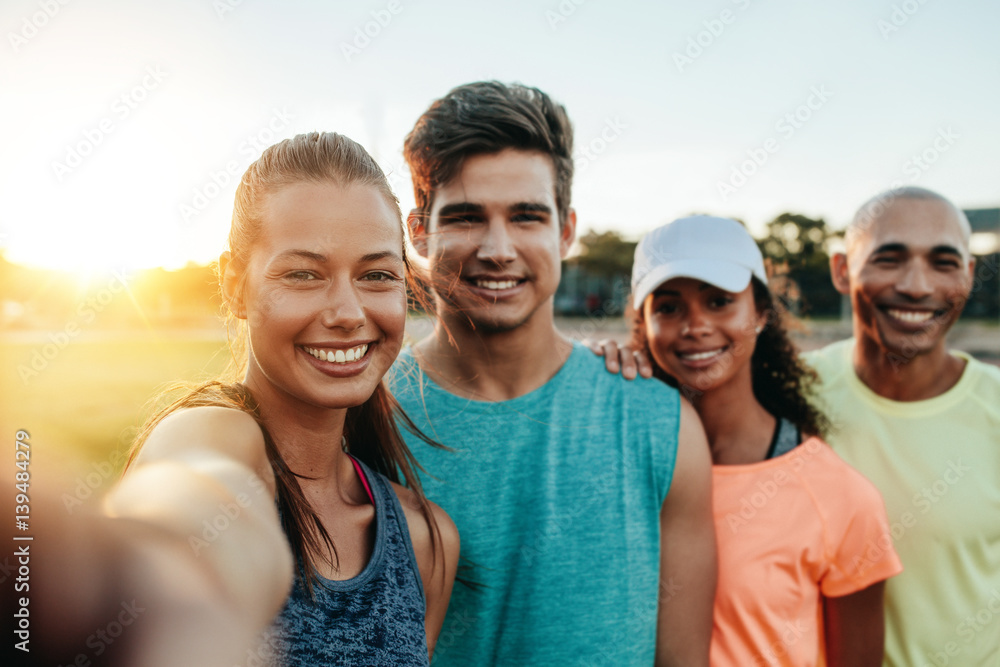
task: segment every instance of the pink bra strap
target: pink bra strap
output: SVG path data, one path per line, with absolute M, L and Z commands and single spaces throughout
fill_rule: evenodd
M 372 504 L 375 505 L 375 501 L 370 487 L 366 477 L 359 464 L 352 455 L 348 455 L 358 475 L 362 482 L 366 492 Z

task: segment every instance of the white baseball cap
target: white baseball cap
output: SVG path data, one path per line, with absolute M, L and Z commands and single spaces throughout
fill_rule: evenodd
M 743 225 L 731 219 L 701 215 L 678 219 L 655 229 L 644 236 L 636 247 L 632 275 L 633 305 L 638 311 L 648 295 L 665 282 L 678 277 L 697 279 L 733 293 L 744 291 L 754 275 L 766 285 L 768 281 L 762 256 L 757 244 Z

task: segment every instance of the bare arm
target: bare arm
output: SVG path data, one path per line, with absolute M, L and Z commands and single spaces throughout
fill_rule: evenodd
M 85 508 L 67 514 L 60 497 L 78 471 L 65 467 L 46 468 L 31 489 L 36 516 L 38 554 L 32 561 L 32 619 L 38 623 L 38 642 L 32 641 L 31 665 L 80 664 L 204 667 L 239 663 L 283 602 L 292 578 L 291 558 L 273 506 L 273 485 L 259 427 L 247 414 L 221 408 L 200 408 L 173 415 L 156 428 L 135 464 L 108 496 L 104 515 Z
M 884 620 L 883 599 L 885 582 L 881 581 L 855 593 L 839 597 L 824 598 L 824 610 L 827 662 L 830 667 L 877 667 L 882 664 L 884 649 Z
M 454 523 L 445 511 L 435 504 L 430 502 L 433 515 L 440 532 L 441 542 L 434 550 L 430 528 L 412 491 L 399 485 L 393 484 L 404 510 L 425 593 L 426 605 L 425 626 L 429 653 L 431 657 L 447 611 L 457 570 L 460 548 L 459 533 Z
M 210 582 L 211 602 L 231 614 L 237 623 L 262 630 L 281 608 L 292 583 L 292 563 L 290 550 L 281 528 L 274 500 L 274 481 L 264 448 L 263 435 L 253 418 L 239 411 L 220 407 L 201 407 L 174 413 L 162 421 L 151 434 L 132 467 L 106 499 L 106 511 L 110 516 L 142 524 L 159 533 L 164 543 L 184 545 L 180 554 Z
M 712 617 L 717 576 L 717 563 L 715 533 L 711 504 L 711 460 L 707 440 L 698 415 L 688 401 L 682 398 L 677 459 L 670 490 L 661 512 L 661 543 L 660 598 L 656 653 L 656 667 L 707 667 L 712 627 Z

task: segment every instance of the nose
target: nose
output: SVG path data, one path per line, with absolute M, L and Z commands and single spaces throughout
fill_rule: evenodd
M 491 220 L 488 224 L 477 251 L 477 259 L 495 264 L 499 266 L 512 262 L 516 259 L 516 250 L 506 220 Z
M 686 336 L 697 337 L 706 335 L 712 332 L 711 321 L 701 309 L 696 306 L 688 309 L 687 314 L 682 324 L 681 334 Z
M 355 288 L 352 281 L 346 280 L 332 282 L 328 292 L 325 306 L 321 316 L 321 322 L 324 327 L 331 329 L 337 328 L 349 331 L 353 331 L 363 326 L 366 320 L 365 311 L 358 292 Z
M 909 261 L 906 265 L 896 284 L 896 291 L 908 297 L 913 300 L 920 300 L 929 296 L 934 292 L 928 272 L 932 269 L 917 261 Z

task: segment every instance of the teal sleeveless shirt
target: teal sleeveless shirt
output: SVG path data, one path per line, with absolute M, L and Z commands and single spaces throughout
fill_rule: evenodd
M 409 446 L 428 474 L 421 477 L 427 496 L 447 511 L 460 530 L 462 560 L 454 591 L 434 655 L 433 665 L 607 665 L 653 665 L 655 648 L 660 546 L 659 513 L 670 485 L 675 461 L 679 420 L 678 392 L 657 380 L 626 381 L 605 371 L 603 361 L 577 343 L 557 375 L 539 389 L 509 401 L 485 402 L 458 397 L 441 388 L 420 371 L 409 349 L 402 353 L 390 373 L 390 386 L 405 410 L 425 434 L 455 451 L 436 449 L 404 431 Z

